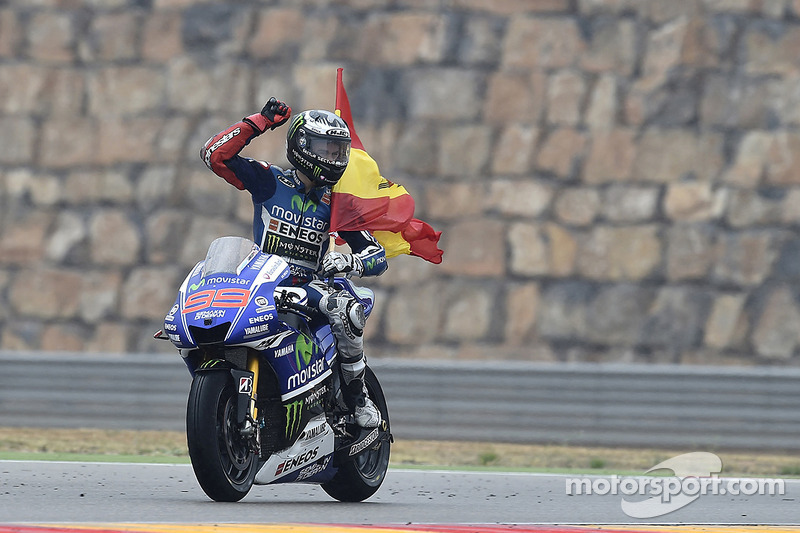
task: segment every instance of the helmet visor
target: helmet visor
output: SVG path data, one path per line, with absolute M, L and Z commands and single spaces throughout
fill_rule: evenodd
M 350 147 L 351 143 L 349 139 L 339 139 L 314 135 L 309 133 L 307 136 L 307 144 L 306 148 L 322 161 L 331 163 L 337 166 L 344 166 L 349 162 Z

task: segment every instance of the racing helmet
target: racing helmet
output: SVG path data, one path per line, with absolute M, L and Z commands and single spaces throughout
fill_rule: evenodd
M 288 161 L 318 186 L 326 185 L 331 186 L 335 185 L 344 173 L 349 160 L 351 141 L 350 131 L 345 121 L 335 114 L 324 110 L 306 110 L 294 117 L 289 126 L 286 144 Z

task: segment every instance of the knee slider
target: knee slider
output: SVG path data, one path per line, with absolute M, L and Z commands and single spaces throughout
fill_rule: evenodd
M 320 302 L 320 308 L 328 317 L 331 323 L 344 329 L 344 333 L 349 337 L 353 338 L 362 336 L 366 321 L 365 311 L 363 305 L 352 297 L 351 295 L 343 291 L 337 291 L 322 298 Z

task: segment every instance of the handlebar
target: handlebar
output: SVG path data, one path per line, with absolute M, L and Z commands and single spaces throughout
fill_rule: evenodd
M 283 291 L 281 296 L 275 299 L 276 307 L 280 310 L 292 310 L 297 311 L 311 317 L 317 316 L 320 312 L 317 308 L 292 301 L 293 292 Z

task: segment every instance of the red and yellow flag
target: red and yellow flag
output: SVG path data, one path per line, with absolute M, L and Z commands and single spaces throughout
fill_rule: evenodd
M 388 258 L 403 254 L 414 255 L 436 264 L 441 263 L 443 251 L 437 247 L 441 232 L 436 231 L 428 224 L 413 217 L 415 207 L 414 200 L 404 187 L 394 183 L 381 176 L 377 163 L 367 153 L 355 131 L 349 102 L 342 81 L 342 67 L 337 72 L 335 112 L 349 125 L 352 142 L 349 163 L 341 179 L 333 188 L 331 202 L 331 232 L 369 230 L 384 247 Z

